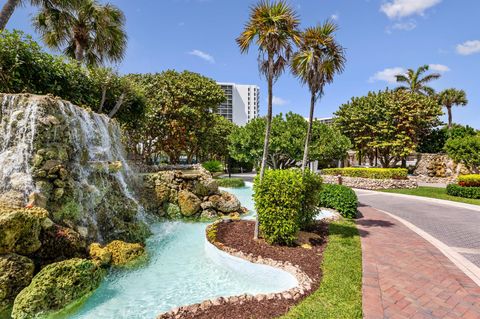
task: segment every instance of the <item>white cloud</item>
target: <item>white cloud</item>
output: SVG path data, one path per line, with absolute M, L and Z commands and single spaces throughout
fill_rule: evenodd
M 200 50 L 195 49 L 195 50 L 188 52 L 188 54 L 199 57 L 200 58 L 210 63 L 215 63 L 215 60 L 213 56 L 207 53 Z
M 332 14 L 330 18 L 335 21 L 339 20 L 339 15 L 337 14 Z
M 413 15 L 423 15 L 426 10 L 440 3 L 443 0 L 390 0 L 392 1 L 382 4 L 380 10 L 386 14 L 390 19 L 401 18 Z
M 480 40 L 470 40 L 472 41 L 467 41 L 463 43 L 456 46 L 456 50 L 458 54 L 465 55 L 469 55 L 477 53 L 480 53 Z
M 272 104 L 274 105 L 281 106 L 285 105 L 289 103 L 289 101 L 276 96 L 273 96 L 272 99 Z
M 441 73 L 450 71 L 450 68 L 448 66 L 440 64 L 429 64 L 429 69 L 432 71 L 441 72 Z
M 391 28 L 395 30 L 410 31 L 416 28 L 417 24 L 413 21 L 408 21 L 410 22 L 401 22 L 393 24 Z
M 403 74 L 405 74 L 406 70 L 404 68 L 400 67 L 396 67 L 392 68 L 387 68 L 381 71 L 377 72 L 371 77 L 370 76 L 369 82 L 374 83 L 372 82 L 379 81 L 384 81 L 390 83 L 395 83 L 396 81 L 396 75 Z

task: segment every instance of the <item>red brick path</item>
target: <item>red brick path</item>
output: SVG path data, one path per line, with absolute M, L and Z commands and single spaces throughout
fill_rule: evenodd
M 358 220 L 357 223 L 361 236 L 363 259 L 363 304 L 364 318 L 368 319 L 387 318 L 473 318 L 480 319 L 480 288 L 435 247 L 402 224 L 389 216 L 370 207 L 361 207 L 360 210 L 364 217 Z

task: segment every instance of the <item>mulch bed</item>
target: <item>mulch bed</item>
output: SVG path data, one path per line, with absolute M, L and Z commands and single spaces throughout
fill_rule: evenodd
M 314 291 L 318 288 L 321 277 L 321 271 L 320 266 L 328 232 L 328 225 L 320 222 L 311 227 L 308 231 L 320 236 L 315 239 L 310 239 L 309 242 L 313 249 L 306 249 L 299 246 L 292 247 L 280 246 L 273 246 L 260 239 L 256 241 L 253 239 L 254 227 L 254 222 L 242 220 L 228 223 L 220 223 L 217 227 L 217 241 L 227 246 L 243 252 L 279 261 L 288 261 L 294 265 L 297 265 L 314 281 L 313 288 L 308 294 Z M 181 318 L 189 319 L 193 318 L 198 319 L 226 318 L 233 319 L 251 319 L 274 318 L 287 313 L 290 308 L 302 300 L 266 300 L 260 301 L 254 300 L 245 302 L 240 305 L 223 304 L 211 307 L 201 313 L 197 313 L 193 316 L 186 316 Z

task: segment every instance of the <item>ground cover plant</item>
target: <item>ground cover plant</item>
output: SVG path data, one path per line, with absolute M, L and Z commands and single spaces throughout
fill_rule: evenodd
M 239 178 L 218 178 L 217 181 L 219 187 L 234 188 L 244 187 L 245 185 L 245 183 L 243 179 Z
M 357 177 L 377 179 L 406 179 L 408 175 L 408 170 L 401 168 L 357 168 L 350 167 L 346 168 L 339 168 L 323 169 L 321 174 L 330 175 L 338 175 L 350 177 Z
M 342 185 L 326 184 L 322 186 L 322 190 L 320 193 L 320 206 L 337 210 L 343 217 L 350 218 L 355 218 L 357 214 L 358 199 L 356 193 L 350 188 Z

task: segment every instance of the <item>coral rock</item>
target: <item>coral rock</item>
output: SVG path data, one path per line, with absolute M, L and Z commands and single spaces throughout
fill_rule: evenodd
M 178 203 L 181 210 L 181 213 L 185 216 L 192 216 L 196 214 L 201 208 L 201 200 L 194 194 L 186 190 L 183 190 L 178 193 Z
M 0 313 L 12 304 L 15 298 L 22 289 L 29 285 L 33 277 L 34 269 L 35 267 L 33 261 L 26 257 L 15 254 L 8 254 L 6 255 L 0 256 Z

